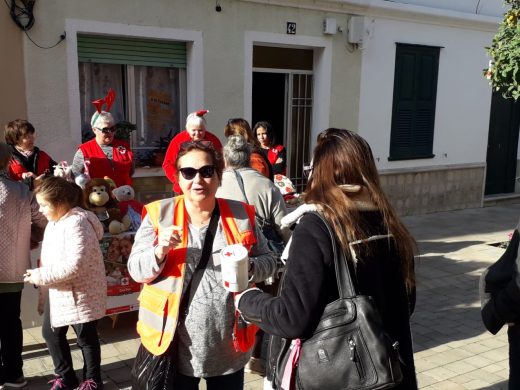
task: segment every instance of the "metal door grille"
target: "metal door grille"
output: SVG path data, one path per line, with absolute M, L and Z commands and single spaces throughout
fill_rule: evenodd
M 301 192 L 305 189 L 306 181 L 303 174 L 303 166 L 309 163 L 310 159 L 311 116 L 312 112 L 313 75 L 306 73 L 291 73 L 289 76 L 288 97 L 288 128 L 287 135 L 289 170 L 289 175 L 298 192 Z

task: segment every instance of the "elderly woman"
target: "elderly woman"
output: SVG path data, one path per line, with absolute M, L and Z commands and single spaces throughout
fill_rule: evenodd
M 250 166 L 258 171 L 263 175 L 273 181 L 274 179 L 273 167 L 267 158 L 261 150 L 260 144 L 257 138 L 255 138 L 248 122 L 242 118 L 231 118 L 227 123 L 224 129 L 224 135 L 227 137 L 234 134 L 243 136 L 247 142 L 251 145 L 252 148 L 250 160 Z
M 289 230 L 280 228 L 282 218 L 286 215 L 287 211 L 283 197 L 279 190 L 275 187 L 274 183 L 254 169 L 250 168 L 251 145 L 240 135 L 231 135 L 224 147 L 224 159 L 226 168 L 223 173 L 222 184 L 217 193 L 218 197 L 243 201 L 255 206 L 257 222 L 260 226 L 267 226 L 284 242 L 288 241 L 290 234 Z M 246 372 L 256 373 L 261 375 L 265 375 L 265 364 L 261 356 L 261 349 L 263 332 L 259 331 L 257 335 L 257 340 L 252 357 L 245 368 Z M 262 290 L 276 294 L 278 283 L 267 285 L 261 285 Z M 264 234 L 269 238 L 270 234 Z
M 168 147 L 163 164 L 163 169 L 167 177 L 173 184 L 173 189 L 175 193 L 181 193 L 181 190 L 177 180 L 176 163 L 176 159 L 182 144 L 189 141 L 209 141 L 218 152 L 222 152 L 222 145 L 219 139 L 213 134 L 206 129 L 206 122 L 204 116 L 208 111 L 206 110 L 199 110 L 188 115 L 186 121 L 185 130 L 175 136 Z
M 137 232 L 128 264 L 129 272 L 133 279 L 144 284 L 140 297 L 139 319 L 137 329 L 143 345 L 140 350 L 155 355 L 174 354 L 176 372 L 175 389 L 196 389 L 201 378 L 206 378 L 207 389 L 243 389 L 244 367 L 251 355 L 250 350 L 254 343 L 254 328 L 242 324 L 233 306 L 233 294 L 226 290 L 223 285 L 219 253 L 226 245 L 241 244 L 249 250 L 250 266 L 250 276 L 255 283 L 264 280 L 273 274 L 277 262 L 258 228 L 254 226 L 254 208 L 241 202 L 215 198 L 217 189 L 221 183 L 223 164 L 218 152 L 205 141 L 191 141 L 182 145 L 176 160 L 177 181 L 184 195 L 154 202 L 145 206 L 143 222 Z
M 6 141 L 12 148 L 13 155 L 9 164 L 9 171 L 11 178 L 18 181 L 22 181 L 27 184 L 32 191 L 35 182 L 39 180 L 46 174 L 50 174 L 53 170 L 56 163 L 47 153 L 35 146 L 36 134 L 34 126 L 26 120 L 20 119 L 16 119 L 6 124 L 5 129 L 5 137 Z
M 73 159 L 72 168 L 72 172 L 76 176 L 83 172 L 85 168 L 85 161 L 88 161 L 88 173 L 91 178 L 102 178 L 106 176 L 110 177 L 115 183 L 117 187 L 132 184 L 132 175 L 134 170 L 133 161 L 133 154 L 129 144 L 125 141 L 115 139 L 115 123 L 114 119 L 110 113 L 105 111 L 93 113 L 91 121 L 92 130 L 95 136 L 92 140 L 86 142 L 80 145 Z
M 23 335 L 20 317 L 20 306 L 23 287 L 23 274 L 30 264 L 30 248 L 42 240 L 47 219 L 38 211 L 39 207 L 27 185 L 10 179 L 7 169 L 12 156 L 12 148 L 5 143 L 0 142 L 0 245 L 2 249 L 2 258 L 0 262 L 0 312 L 2 316 L 0 323 L 0 389 L 4 385 L 11 387 L 22 387 L 27 384 L 22 371 L 22 357 Z
M 256 215 L 258 222 L 266 222 L 273 226 L 277 233 L 283 238 L 285 242 L 290 238 L 290 231 L 287 229 L 281 229 L 281 219 L 285 216 L 287 212 L 284 200 L 282 195 L 272 182 L 256 170 L 250 167 L 251 146 L 242 135 L 231 135 L 223 149 L 224 153 L 225 169 L 223 173 L 222 184 L 217 193 L 218 197 L 237 200 L 245 202 L 255 206 Z

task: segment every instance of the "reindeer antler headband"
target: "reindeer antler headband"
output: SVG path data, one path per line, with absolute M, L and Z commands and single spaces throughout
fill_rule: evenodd
M 115 92 L 110 88 L 107 93 L 107 95 L 103 98 L 92 101 L 92 104 L 96 107 L 96 111 L 92 117 L 91 122 L 91 126 L 94 127 L 98 118 L 103 111 L 108 112 L 109 112 L 115 100 Z M 105 110 L 102 109 L 105 104 Z

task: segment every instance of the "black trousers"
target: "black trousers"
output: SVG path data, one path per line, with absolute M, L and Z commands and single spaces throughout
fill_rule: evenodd
M 244 370 L 243 369 L 231 374 L 204 378 L 206 382 L 206 388 L 209 390 L 242 390 L 244 386 Z M 175 390 L 198 390 L 201 378 L 190 377 L 177 373 L 175 379 Z
M 45 340 L 55 368 L 55 374 L 63 378 L 67 384 L 72 387 L 77 386 L 78 380 L 74 371 L 70 347 L 67 341 L 66 336 L 68 330 L 68 326 L 51 328 L 49 304 L 45 305 L 43 325 L 42 326 L 42 334 Z M 83 369 L 83 376 L 82 380 L 91 379 L 101 384 L 101 352 L 98 334 L 97 333 L 97 320 L 90 322 L 72 325 L 77 337 L 77 344 L 82 353 L 84 362 Z
M 22 366 L 23 365 L 22 358 L 23 337 L 22 326 L 20 318 L 20 306 L 22 292 L 0 293 L 0 312 L 2 316 L 0 323 L 0 385 L 7 381 L 15 380 L 23 375 Z
M 520 324 L 516 324 L 508 327 L 509 354 L 509 364 L 510 368 L 509 381 L 509 390 L 516 390 L 520 389 Z

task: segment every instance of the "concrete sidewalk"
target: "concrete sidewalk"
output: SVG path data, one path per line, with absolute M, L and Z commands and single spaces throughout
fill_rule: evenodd
M 520 204 L 447 212 L 408 217 L 404 220 L 418 242 L 420 254 L 416 267 L 418 292 L 416 311 L 412 318 L 417 375 L 420 389 L 507 389 L 508 365 L 508 348 L 506 330 L 502 329 L 496 337 L 485 331 L 480 318 L 480 305 L 478 295 L 478 281 L 482 270 L 496 260 L 504 250 L 490 244 L 509 240 L 507 234 L 516 226 L 520 213 Z M 130 388 L 130 371 L 139 343 L 135 331 L 136 313 L 121 314 L 113 327 L 110 317 L 100 321 L 99 331 L 102 343 L 102 367 L 106 390 Z M 24 371 L 29 383 L 27 389 L 47 389 L 46 381 L 52 378 L 53 366 L 41 336 L 41 329 L 37 327 L 24 330 Z M 262 390 L 262 380 L 259 376 L 246 374 L 245 389 Z M 82 365 L 81 354 L 73 342 L 74 334 L 69 332 L 74 360 L 79 378 Z

